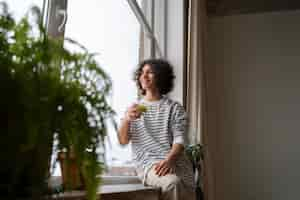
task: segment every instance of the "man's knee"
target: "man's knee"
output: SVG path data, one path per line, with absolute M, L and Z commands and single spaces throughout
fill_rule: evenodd
M 175 188 L 179 186 L 177 185 L 179 185 L 181 181 L 179 177 L 173 174 L 171 175 L 167 175 L 167 176 L 162 186 L 162 190 L 165 191 L 173 190 Z

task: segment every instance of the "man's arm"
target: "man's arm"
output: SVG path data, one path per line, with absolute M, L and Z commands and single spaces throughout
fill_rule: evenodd
M 118 131 L 118 135 L 119 143 L 123 145 L 126 144 L 128 144 L 130 139 L 129 136 L 129 132 L 130 120 L 126 118 L 124 118 L 121 123 L 121 125 Z
M 133 105 L 129 107 L 125 114 L 125 116 L 122 121 L 120 127 L 118 131 L 118 137 L 120 144 L 128 144 L 130 140 L 129 132 L 130 126 L 131 121 L 136 119 L 140 117 L 141 115 L 141 111 L 138 110 L 138 106 L 137 104 L 133 104 Z
M 173 163 L 175 162 L 178 156 L 179 155 L 183 152 L 184 148 L 185 147 L 181 144 L 173 144 L 171 149 L 166 158 L 166 160 L 168 160 L 172 162 Z
M 184 151 L 184 147 L 185 139 L 184 135 L 186 131 L 186 115 L 184 109 L 180 104 L 176 104 L 175 111 L 174 109 L 174 114 L 172 114 L 172 126 L 173 142 L 172 147 L 170 151 L 167 155 L 165 159 L 161 161 L 155 166 L 156 174 L 160 176 L 163 176 L 169 173 L 172 173 L 175 166 L 175 163 L 180 154 Z
M 181 153 L 183 152 L 184 148 L 185 147 L 181 144 L 173 144 L 171 149 L 166 158 L 158 163 L 155 167 L 156 173 L 159 176 L 163 176 L 169 173 L 172 173 L 173 167 L 175 167 L 175 164 L 176 160 Z

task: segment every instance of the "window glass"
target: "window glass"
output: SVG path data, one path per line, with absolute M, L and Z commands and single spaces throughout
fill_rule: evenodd
M 96 58 L 100 64 L 112 78 L 113 84 L 113 91 L 111 101 L 112 106 L 117 114 L 116 118 L 119 125 L 120 119 L 123 115 L 127 107 L 136 100 L 136 88 L 133 79 L 133 73 L 135 68 L 138 63 L 139 38 L 140 30 L 140 26 L 127 2 L 123 0 L 104 1 L 98 0 L 88 0 L 84 1 L 68 1 L 68 20 L 65 29 L 65 36 L 74 39 L 84 45 L 89 51 L 99 53 Z M 131 165 L 131 150 L 130 145 L 123 147 L 119 145 L 117 138 L 117 133 L 111 128 L 109 132 L 109 136 L 106 141 L 106 157 L 108 166 L 121 166 L 125 168 Z M 128 175 L 125 171 L 124 175 Z
M 5 2 L 8 6 L 9 10 L 10 10 L 17 21 L 19 21 L 24 15 L 28 13 L 29 9 L 33 6 L 38 6 L 41 10 L 42 12 L 43 4 L 43 0 L 2 0 L 1 2 Z

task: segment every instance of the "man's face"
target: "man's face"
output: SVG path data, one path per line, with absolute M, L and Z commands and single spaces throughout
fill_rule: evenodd
M 146 90 L 146 91 L 148 90 L 152 90 L 156 89 L 155 82 L 155 75 L 153 71 L 152 70 L 150 65 L 146 64 L 142 69 L 142 72 L 139 78 L 139 81 L 142 87 L 142 89 Z

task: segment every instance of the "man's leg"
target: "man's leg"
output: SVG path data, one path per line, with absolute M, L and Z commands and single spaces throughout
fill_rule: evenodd
M 153 186 L 160 187 L 162 191 L 162 200 L 183 200 L 187 199 L 194 200 L 195 198 L 195 192 L 193 188 L 188 188 L 184 185 L 179 177 L 175 174 L 168 174 L 164 176 L 159 176 L 155 174 L 155 171 L 153 167 L 148 173 L 146 177 L 145 184 Z

